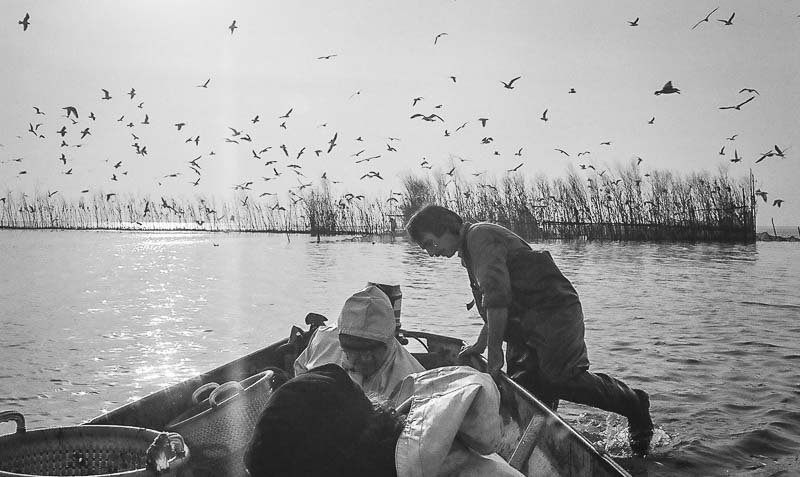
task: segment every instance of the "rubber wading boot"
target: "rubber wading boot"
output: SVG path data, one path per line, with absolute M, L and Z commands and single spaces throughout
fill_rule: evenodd
M 654 428 L 649 410 L 650 404 L 649 396 L 644 390 L 636 389 L 634 391 L 639 399 L 640 405 L 639 412 L 636 418 L 629 418 L 628 428 L 629 432 L 629 443 L 633 453 L 642 457 L 647 455 L 649 450 L 652 437 L 654 432 Z

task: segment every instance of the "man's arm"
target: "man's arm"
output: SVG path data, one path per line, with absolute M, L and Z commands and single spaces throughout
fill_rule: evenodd
M 508 318 L 507 308 L 492 307 L 487 309 L 487 320 L 485 326 L 488 330 L 487 333 L 488 355 L 488 371 L 492 376 L 496 377 L 500 371 L 504 364 L 504 359 L 502 345 Z

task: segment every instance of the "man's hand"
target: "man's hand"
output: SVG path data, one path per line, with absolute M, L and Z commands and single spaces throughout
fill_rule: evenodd
M 496 348 L 490 348 L 488 354 L 488 368 L 487 372 L 494 378 L 497 378 L 504 364 L 504 357 L 502 347 Z
M 471 345 L 464 346 L 460 351 L 458 357 L 458 362 L 462 364 L 469 364 L 471 355 L 480 355 L 485 351 L 487 344 L 487 326 L 484 324 L 475 343 Z

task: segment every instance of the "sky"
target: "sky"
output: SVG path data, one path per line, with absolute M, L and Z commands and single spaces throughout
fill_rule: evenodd
M 324 173 L 336 196 L 347 193 L 383 196 L 403 191 L 401 177 L 451 170 L 468 180 L 477 172 L 497 179 L 513 168 L 528 179 L 562 176 L 584 164 L 610 170 L 640 157 L 642 172 L 657 169 L 683 174 L 723 171 L 736 180 L 754 174 L 757 188 L 768 193 L 768 201 L 759 200 L 758 224 L 800 225 L 800 80 L 800 1 L 653 2 L 420 0 L 396 2 L 352 1 L 231 1 L 3 0 L 0 4 L 0 62 L 3 66 L 0 125 L 0 195 L 49 193 L 71 200 L 86 192 L 178 197 L 211 196 L 225 199 L 246 193 L 269 204 L 287 200 L 287 191 L 319 185 Z M 679 93 L 654 95 L 670 80 Z M 784 153 L 756 160 L 776 146 Z M 74 106 L 80 117 L 65 117 L 67 106 Z M 19 24 L 29 13 L 28 27 Z

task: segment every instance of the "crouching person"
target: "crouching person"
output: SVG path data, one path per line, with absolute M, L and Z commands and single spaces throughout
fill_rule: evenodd
M 491 475 L 517 477 L 523 475 L 493 453 L 500 440 L 499 392 L 489 376 L 466 367 L 441 368 L 411 375 L 403 381 L 398 396 L 410 402 L 406 416 L 369 399 L 341 367 L 328 363 L 291 379 L 274 393 L 261 416 L 245 456 L 245 464 L 251 476 L 385 476 L 415 477 L 424 475 L 462 477 Z
M 354 381 L 368 394 L 387 399 L 391 397 L 401 381 L 409 374 L 425 370 L 423 366 L 398 342 L 395 336 L 395 322 L 394 311 L 387 295 L 375 285 L 369 285 L 347 299 L 340 314 L 337 327 L 319 327 L 307 347 L 296 360 L 294 366 L 296 376 L 305 372 L 311 368 L 330 363 L 337 364 L 343 367 Z

